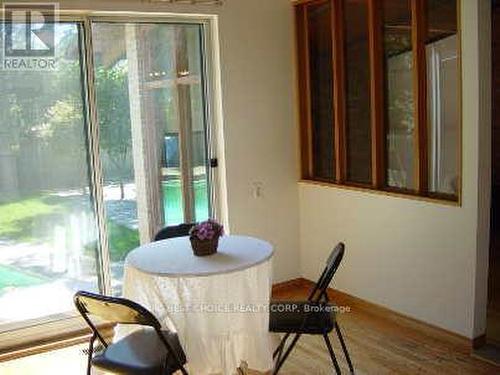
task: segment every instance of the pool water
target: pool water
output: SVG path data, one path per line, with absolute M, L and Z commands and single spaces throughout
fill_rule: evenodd
M 162 181 L 163 204 L 164 210 L 164 218 L 166 226 L 179 224 L 184 222 L 183 203 L 182 193 L 180 180 Z M 196 221 L 199 222 L 208 219 L 209 215 L 209 203 L 208 196 L 207 181 L 205 179 L 197 181 L 194 181 L 195 211 Z
M 0 265 L 0 295 L 4 288 L 14 288 L 31 286 L 38 285 L 42 284 L 48 281 L 48 278 L 30 271 L 6 265 Z

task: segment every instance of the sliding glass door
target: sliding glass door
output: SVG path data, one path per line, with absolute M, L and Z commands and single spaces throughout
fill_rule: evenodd
M 72 309 L 72 291 L 80 288 L 97 291 L 97 240 L 96 221 L 91 188 L 86 113 L 86 104 L 84 98 L 85 87 L 82 78 L 84 67 L 82 63 L 82 25 L 78 23 L 58 23 L 55 28 L 56 55 L 57 67 L 52 71 L 32 71 L 0 70 L 0 180 L 0 325 L 59 313 Z
M 104 176 L 104 194 L 107 216 L 108 239 L 113 282 L 118 292 L 122 273 L 122 264 L 127 253 L 137 245 L 140 239 L 147 242 L 161 226 L 208 219 L 210 208 L 209 201 L 205 110 L 203 88 L 202 29 L 200 25 L 182 24 L 97 22 L 92 24 L 94 68 L 101 162 Z
M 166 225 L 203 220 L 212 216 L 207 109 L 204 25 L 195 23 L 142 22 L 128 23 L 84 19 L 80 22 L 56 23 L 56 68 L 50 72 L 0 71 L 0 273 L 0 331 L 7 324 L 23 322 L 71 311 L 73 291 L 81 289 L 120 294 L 124 259 L 131 249 L 151 240 L 157 230 Z

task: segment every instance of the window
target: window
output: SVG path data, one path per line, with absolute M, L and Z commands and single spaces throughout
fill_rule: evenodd
M 120 294 L 124 260 L 129 251 L 142 243 L 150 241 L 155 232 L 164 225 L 200 221 L 213 216 L 210 157 L 209 131 L 207 65 L 205 58 L 207 25 L 203 21 L 186 19 L 179 20 L 124 22 L 85 17 L 71 22 L 55 23 L 56 65 L 54 70 L 40 71 L 0 70 L 0 214 L 0 332 L 60 318 L 73 309 L 72 294 L 79 289 L 99 291 L 108 294 Z M 4 31 L 0 28 L 0 41 Z
M 460 162 L 461 138 L 458 18 L 457 0 L 313 0 L 296 3 L 296 13 L 300 103 L 302 179 L 311 180 L 455 201 L 460 197 Z
M 307 16 L 308 31 L 307 29 L 309 52 L 309 75 L 310 79 L 312 136 L 312 156 L 313 174 L 316 178 L 328 181 L 333 179 L 335 175 L 335 155 L 331 146 L 334 140 L 333 114 L 334 110 L 333 103 L 333 61 L 331 26 L 331 4 L 327 2 L 316 5 L 312 4 L 308 9 Z
M 354 183 L 369 184 L 371 180 L 372 167 L 371 162 L 371 157 L 370 86 L 369 44 L 368 23 L 368 12 L 367 1 L 347 0 L 344 4 L 344 14 L 345 56 L 346 66 L 345 70 L 346 122 L 346 149 L 347 165 L 346 181 Z
M 393 0 L 383 0 L 382 5 L 384 73 L 386 112 L 386 134 L 387 186 L 409 190 L 415 190 L 416 186 L 414 157 L 417 144 L 415 114 L 415 90 L 413 78 L 414 54 L 412 46 L 412 16 L 410 0 L 399 1 L 399 6 L 395 7 Z

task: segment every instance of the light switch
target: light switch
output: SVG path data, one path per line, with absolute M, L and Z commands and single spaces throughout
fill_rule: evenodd
M 253 198 L 257 199 L 262 197 L 263 193 L 263 187 L 261 182 L 253 182 L 252 185 L 252 194 Z

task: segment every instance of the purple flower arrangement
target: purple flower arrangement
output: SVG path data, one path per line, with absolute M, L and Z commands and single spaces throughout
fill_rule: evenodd
M 190 231 L 190 238 L 196 238 L 199 240 L 211 240 L 224 234 L 223 226 L 215 221 L 211 219 L 200 223 L 194 226 Z
M 200 223 L 191 228 L 190 233 L 190 239 L 194 254 L 198 256 L 202 256 L 214 254 L 217 250 L 219 237 L 221 237 L 224 233 L 223 226 L 215 221 L 211 219 Z

